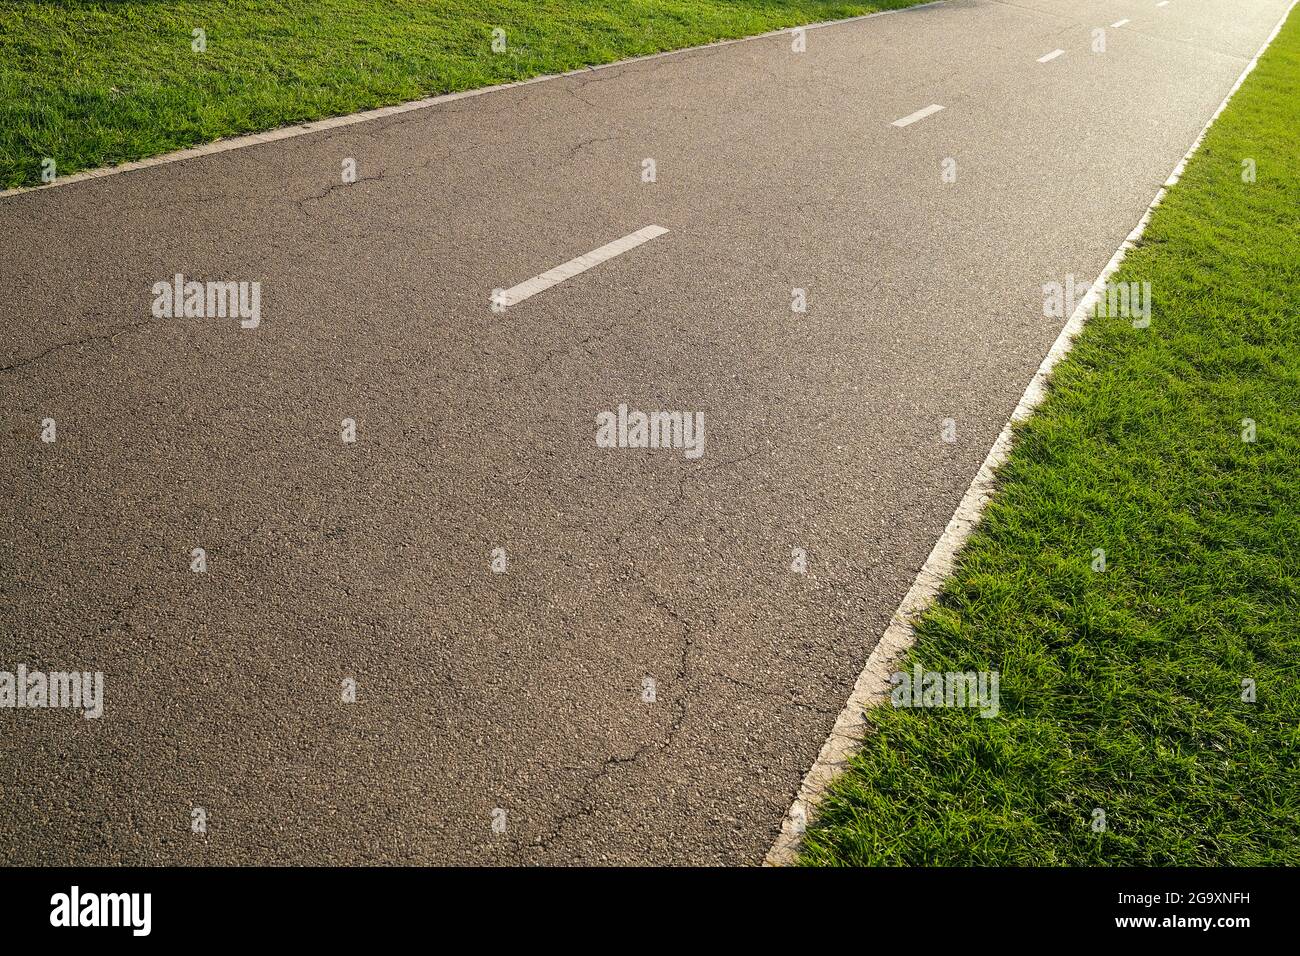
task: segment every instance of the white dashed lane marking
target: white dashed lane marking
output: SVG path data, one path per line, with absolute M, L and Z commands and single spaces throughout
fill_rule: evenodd
M 494 302 L 506 307 L 516 304 L 532 296 L 668 232 L 666 228 L 656 225 L 650 225 L 571 260 L 517 285 L 494 294 Z
M 1131 22 L 1130 19 L 1125 18 L 1118 21 L 1112 24 L 1112 28 L 1120 28 Z
M 1065 51 L 1061 49 L 1057 49 L 1037 59 L 1039 63 L 1046 63 L 1064 54 Z
M 895 121 L 891 125 L 898 127 L 905 127 L 929 116 L 943 109 L 943 105 L 933 104 L 914 113 Z

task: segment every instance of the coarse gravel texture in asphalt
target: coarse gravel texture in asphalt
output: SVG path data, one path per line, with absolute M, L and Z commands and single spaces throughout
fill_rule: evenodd
M 0 543 L 0 669 L 104 671 L 104 717 L 41 709 L 0 710 L 0 862 L 11 864 L 496 863 L 758 863 L 864 662 L 1063 322 L 1044 317 L 1042 284 L 1096 276 L 1289 4 L 1284 0 L 956 1 L 809 31 L 803 54 L 783 35 L 681 53 L 477 96 L 375 121 L 0 199 L 4 528 Z M 704 413 L 705 454 L 596 447 L 595 416 L 618 407 Z M 154 283 L 186 279 L 260 282 L 262 324 L 247 330 L 234 318 L 153 318 Z M 670 232 L 498 313 L 491 295 L 653 223 Z M 890 124 L 933 103 L 946 108 L 904 129 Z M 1094 54 L 1092 30 L 1129 17 Z M 807 574 L 790 570 L 794 548 L 807 550 Z M 807 312 L 791 311 L 792 289 L 806 289 Z M 356 159 L 357 182 L 339 180 L 346 158 Z M 194 809 L 206 812 L 207 833 L 191 832 Z M 43 420 L 56 420 L 57 441 L 41 441 Z

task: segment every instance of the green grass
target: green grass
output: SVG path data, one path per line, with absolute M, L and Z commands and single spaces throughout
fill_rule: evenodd
M 805 865 L 1259 865 L 1300 863 L 1300 226 L 1300 16 L 1294 16 L 1208 136 L 1115 280 L 1152 282 L 1154 305 L 1152 327 L 1136 331 L 1126 319 L 1093 318 L 1056 372 L 1047 404 L 1021 430 L 996 495 L 941 600 L 923 617 L 911 661 L 933 670 L 1000 670 L 1002 714 L 985 720 L 968 711 L 878 709 L 871 734 L 805 840 Z M 1093 549 L 1106 549 L 1110 568 L 1099 574 L 1090 569 Z M 1256 680 L 1258 702 L 1242 702 L 1242 679 Z M 1242 182 L 1242 161 L 1257 162 L 1258 182 Z M 1240 437 L 1246 417 L 1258 423 L 1254 444 Z M 1094 807 L 1106 813 L 1105 833 L 1090 828 Z
M 53 157 L 59 174 L 128 161 L 220 138 L 399 102 L 813 22 L 914 5 L 921 0 L 389 0 L 107 0 L 103 2 L 0 0 L 0 187 L 40 183 L 42 160 Z M 191 51 L 194 28 L 206 30 L 207 52 Z M 506 51 L 492 52 L 493 28 L 506 30 Z

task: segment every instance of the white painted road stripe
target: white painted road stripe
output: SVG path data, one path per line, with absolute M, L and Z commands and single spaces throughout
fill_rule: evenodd
M 656 225 L 650 225 L 578 257 L 502 292 L 497 300 L 507 307 L 518 303 L 563 281 L 630 250 L 668 232 L 666 228 Z
M 1160 0 L 1162 1 L 1156 4 L 1157 7 L 1163 7 L 1168 5 L 1169 0 Z
M 1131 21 L 1127 19 L 1122 19 L 1112 24 L 1112 28 L 1120 28 L 1126 25 Z
M 1057 49 L 1037 59 L 1039 63 L 1046 63 L 1062 55 L 1065 51 L 1061 49 Z
M 897 127 L 905 127 L 929 116 L 943 109 L 943 105 L 933 104 L 927 107 L 907 116 L 895 121 L 891 125 Z

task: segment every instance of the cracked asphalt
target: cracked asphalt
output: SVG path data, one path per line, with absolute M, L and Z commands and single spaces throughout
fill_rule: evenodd
M 787 37 L 758 38 L 484 94 L 356 125 L 0 199 L 2 483 L 0 669 L 103 670 L 106 714 L 0 710 L 0 861 L 7 864 L 572 863 L 759 863 L 864 662 L 1064 320 L 1043 318 L 1042 284 L 1097 275 L 1287 7 L 1286 0 L 957 1 L 813 30 L 798 55 Z M 620 405 L 705 413 L 706 454 L 596 448 L 594 416 Z M 152 285 L 179 272 L 192 279 L 261 282 L 262 322 L 151 317 Z M 497 314 L 490 295 L 652 223 L 671 232 Z M 946 109 L 904 129 L 890 123 L 935 102 Z M 1098 54 L 1091 31 L 1125 18 Z M 792 548 L 807 549 L 808 573 L 791 572 Z M 792 288 L 807 289 L 807 313 L 791 312 Z M 207 550 L 207 572 L 189 570 L 194 547 Z M 656 159 L 657 182 L 641 182 L 642 159 Z M 356 160 L 358 181 L 340 184 L 344 159 Z M 340 441 L 342 419 L 357 421 L 356 443 Z M 207 834 L 190 831 L 194 808 L 206 811 Z M 495 548 L 506 549 L 508 571 L 490 570 Z M 344 679 L 356 680 L 357 702 L 342 701 Z

